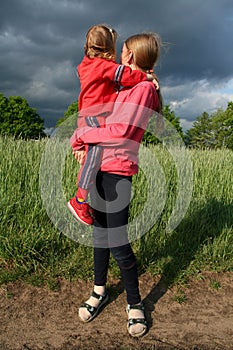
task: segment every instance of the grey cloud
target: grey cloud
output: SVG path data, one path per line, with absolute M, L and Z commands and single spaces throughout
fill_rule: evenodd
M 122 0 L 110 2 L 106 0 L 88 0 L 84 1 L 72 0 L 9 0 L 1 3 L 0 22 L 0 91 L 7 95 L 16 94 L 26 98 L 42 115 L 50 126 L 59 113 L 63 114 L 68 105 L 78 97 L 78 84 L 75 72 L 76 66 L 82 58 L 85 35 L 88 27 L 96 23 L 106 23 L 113 26 L 119 32 L 118 52 L 127 36 L 143 31 L 155 31 L 159 33 L 163 41 L 167 43 L 162 51 L 162 55 L 156 70 L 160 78 L 162 87 L 190 86 L 190 82 L 206 79 L 213 84 L 221 83 L 230 79 L 233 75 L 232 63 L 233 51 L 232 27 L 233 23 L 233 0 L 198 0 L 194 1 L 188 0 L 159 0 L 155 1 L 147 0 L 134 0 L 126 2 Z M 184 88 L 182 92 L 174 91 L 177 100 L 188 99 L 188 91 Z M 171 97 L 164 88 L 165 99 L 169 102 Z

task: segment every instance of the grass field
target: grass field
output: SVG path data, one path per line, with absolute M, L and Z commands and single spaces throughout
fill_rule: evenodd
M 191 200 L 186 209 L 182 218 L 173 230 L 168 230 L 167 226 L 176 202 L 179 191 L 178 170 L 171 154 L 166 149 L 159 146 L 149 146 L 149 157 L 152 153 L 159 170 L 151 173 L 156 174 L 158 181 L 152 184 L 156 192 L 151 195 L 158 199 L 158 215 L 148 231 L 133 242 L 133 247 L 136 254 L 140 273 L 147 271 L 164 276 L 169 284 L 185 282 L 189 276 L 199 274 L 203 271 L 233 271 L 233 174 L 232 170 L 233 158 L 233 152 L 225 149 L 213 151 L 203 150 L 187 150 L 192 166 L 192 173 L 184 176 L 192 176 L 192 185 L 180 203 L 188 196 Z M 41 164 L 48 140 L 32 141 L 14 140 L 10 138 L 0 137 L 0 213 L 1 217 L 0 230 L 0 283 L 22 279 L 34 285 L 48 284 L 52 288 L 56 288 L 56 280 L 58 276 L 71 280 L 78 277 L 85 279 L 91 278 L 93 273 L 92 247 L 81 244 L 69 238 L 58 229 L 45 209 L 41 196 L 40 180 Z M 131 219 L 137 218 L 141 212 L 151 187 L 149 178 L 142 168 L 133 179 L 133 191 L 134 195 L 131 202 L 130 213 Z M 77 166 L 70 152 L 68 152 L 62 165 L 62 192 L 66 199 L 73 195 L 75 188 Z M 110 273 L 117 277 L 119 273 L 115 262 L 111 259 L 110 266 Z M 154 206 L 146 214 L 151 218 Z M 69 215 L 65 206 L 63 206 L 64 215 Z M 146 220 L 144 214 L 141 224 L 142 228 Z M 52 174 L 53 168 L 49 169 L 48 176 Z M 167 190 L 161 192 L 162 186 Z M 50 154 L 51 160 L 54 154 Z M 188 204 L 183 202 L 184 207 Z

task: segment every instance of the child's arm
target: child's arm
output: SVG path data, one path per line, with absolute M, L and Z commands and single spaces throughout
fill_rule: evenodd
M 130 87 L 134 86 L 143 81 L 152 81 L 157 89 L 159 89 L 159 85 L 157 79 L 158 78 L 154 75 L 152 70 L 150 73 L 146 73 L 139 70 L 133 70 L 128 66 L 120 64 L 116 64 L 118 63 L 112 61 L 108 61 L 104 66 L 102 72 L 102 78 L 105 79 L 109 79 L 115 82 L 117 85 L 125 87 Z
M 160 89 L 159 88 L 159 85 L 158 80 L 156 76 L 153 72 L 154 71 L 150 71 L 150 73 L 146 73 L 139 70 L 133 70 L 129 67 L 124 65 L 117 65 L 117 68 L 115 69 L 114 80 L 116 83 L 120 85 L 125 87 L 129 87 L 137 85 L 138 83 L 146 80 L 151 81 L 152 81 L 155 86 L 156 90 Z
M 121 86 L 126 87 L 131 87 L 136 85 L 140 82 L 148 80 L 152 80 L 153 79 L 149 79 L 149 74 L 148 77 L 146 73 L 139 70 L 133 70 L 129 67 L 124 65 L 116 65 L 115 71 L 114 74 L 114 79 L 113 77 L 114 82 Z

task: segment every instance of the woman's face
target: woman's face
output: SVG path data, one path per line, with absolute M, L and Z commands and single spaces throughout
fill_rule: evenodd
M 124 43 L 121 54 L 121 64 L 128 66 L 132 56 L 132 54 L 131 50 L 128 49 Z

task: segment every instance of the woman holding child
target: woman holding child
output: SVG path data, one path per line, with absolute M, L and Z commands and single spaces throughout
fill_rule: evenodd
M 81 164 L 87 155 L 84 151 L 80 150 L 80 145 L 99 145 L 102 149 L 100 167 L 97 173 L 95 184 L 90 192 L 91 202 L 94 212 L 93 236 L 94 244 L 94 287 L 90 298 L 79 309 L 79 317 L 84 322 L 89 322 L 97 315 L 108 300 L 106 286 L 110 252 L 119 266 L 124 285 L 126 291 L 127 303 L 126 309 L 128 318 L 127 327 L 129 334 L 134 337 L 139 337 L 145 334 L 147 330 L 147 323 L 145 318 L 144 309 L 139 290 L 138 276 L 136 259 L 127 236 L 127 228 L 131 190 L 132 176 L 138 172 L 138 151 L 150 116 L 156 112 L 160 113 L 162 106 L 160 93 L 152 81 L 144 79 L 133 86 L 127 86 L 119 90 L 112 112 L 106 119 L 104 127 L 97 128 L 87 127 L 76 130 L 71 139 L 75 157 Z M 155 33 L 144 33 L 130 36 L 124 43 L 121 55 L 121 64 L 129 68 L 133 71 L 137 70 L 154 76 L 153 70 L 160 53 L 160 37 Z

